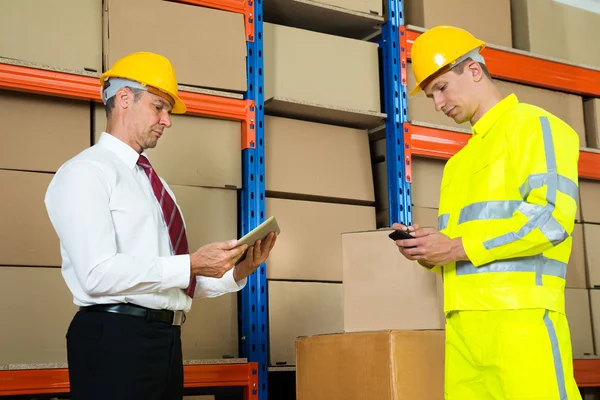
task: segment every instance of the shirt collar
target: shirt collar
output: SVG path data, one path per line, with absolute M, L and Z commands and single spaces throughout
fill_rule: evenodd
M 115 154 L 126 164 L 129 169 L 133 169 L 137 164 L 140 154 L 128 145 L 119 139 L 112 135 L 106 132 L 102 132 L 98 144 L 106 148 L 111 151 Z M 146 153 L 142 152 L 143 155 L 147 157 Z
M 480 136 L 482 137 L 489 132 L 494 125 L 501 117 L 504 113 L 513 108 L 519 103 L 517 96 L 514 94 L 510 94 L 495 105 L 482 116 L 472 127 L 472 132 L 474 136 Z

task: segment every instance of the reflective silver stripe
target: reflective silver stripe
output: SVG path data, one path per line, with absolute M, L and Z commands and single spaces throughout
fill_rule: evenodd
M 543 207 L 537 205 L 523 202 L 517 209 L 524 214 L 529 220 L 526 224 L 521 227 L 518 232 L 510 232 L 490 240 L 484 242 L 484 247 L 488 250 L 518 241 L 526 236 L 538 227 L 549 241 L 556 245 L 568 238 L 568 234 L 562 226 L 552 216 L 555 206 L 558 187 L 558 180 L 556 170 L 556 163 L 551 128 L 547 117 L 540 117 L 540 121 L 543 135 L 547 174 L 545 180 L 547 187 L 546 196 L 547 204 Z
M 460 212 L 458 224 L 460 224 L 476 220 L 506 219 L 511 217 L 523 201 L 517 200 L 507 200 L 505 201 L 491 201 L 474 203 L 464 207 Z
M 444 214 L 443 214 L 438 217 L 438 229 L 439 231 L 443 230 L 447 228 L 449 222 L 450 214 L 448 213 Z
M 560 400 L 568 400 L 568 398 L 565 384 L 564 373 L 563 365 L 557 336 L 555 328 L 552 320 L 550 319 L 548 310 L 546 310 L 543 319 L 548 332 L 549 337 L 551 345 L 556 377 L 558 389 L 559 389 Z
M 566 279 L 567 264 L 557 260 L 547 258 L 541 255 L 534 256 L 495 261 L 479 267 L 476 267 L 471 263 L 467 261 L 460 261 L 456 263 L 456 275 L 465 275 L 482 273 L 521 272 L 535 272 L 536 276 L 536 284 L 541 284 L 541 280 L 543 275 L 553 276 Z
M 525 200 L 526 200 L 532 190 L 543 187 L 546 183 L 551 174 L 543 173 L 545 174 L 534 174 L 530 175 L 524 184 L 520 187 L 520 193 Z M 558 183 L 558 190 L 574 199 L 577 204 L 579 195 L 579 189 L 576 183 L 572 180 L 562 175 L 557 175 Z

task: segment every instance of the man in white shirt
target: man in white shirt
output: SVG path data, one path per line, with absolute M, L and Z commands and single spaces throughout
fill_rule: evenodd
M 171 64 L 165 57 L 141 51 L 118 60 L 101 78 L 103 99 L 107 113 L 107 125 L 97 144 L 85 150 L 61 166 L 48 188 L 45 201 L 50 219 L 60 239 L 63 276 L 80 310 L 72 320 L 66 336 L 72 400 L 118 399 L 181 399 L 183 390 L 183 367 L 181 351 L 180 326 L 191 307 L 193 297 L 213 297 L 243 289 L 247 277 L 266 260 L 276 241 L 275 233 L 249 247 L 234 240 L 205 245 L 190 254 L 183 220 L 172 191 L 153 169 L 145 149 L 154 148 L 165 129 L 171 126 L 170 113 L 184 113 L 187 109 L 178 96 L 176 76 Z

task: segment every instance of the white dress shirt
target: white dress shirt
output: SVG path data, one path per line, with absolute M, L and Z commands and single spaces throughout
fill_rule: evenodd
M 181 290 L 189 287 L 190 271 L 190 255 L 172 255 L 169 236 L 160 206 L 154 194 L 149 180 L 143 169 L 137 165 L 139 155 L 132 147 L 104 131 L 97 144 L 83 151 L 60 167 L 50 184 L 46 193 L 45 202 L 49 217 L 59 237 L 62 260 L 62 273 L 66 283 L 73 294 L 75 304 L 80 306 L 127 302 L 151 308 L 190 311 L 192 300 Z M 214 297 L 243 288 L 247 280 L 235 282 L 232 269 L 220 279 L 204 277 L 198 277 L 194 297 Z M 161 180 L 166 189 L 176 202 L 175 196 L 165 181 Z

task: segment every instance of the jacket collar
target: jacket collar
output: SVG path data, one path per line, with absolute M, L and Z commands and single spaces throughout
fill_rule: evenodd
M 495 105 L 482 116 L 472 127 L 472 131 L 473 135 L 482 137 L 486 135 L 500 118 L 508 111 L 516 106 L 519 102 L 517 96 L 514 94 L 510 94 Z

